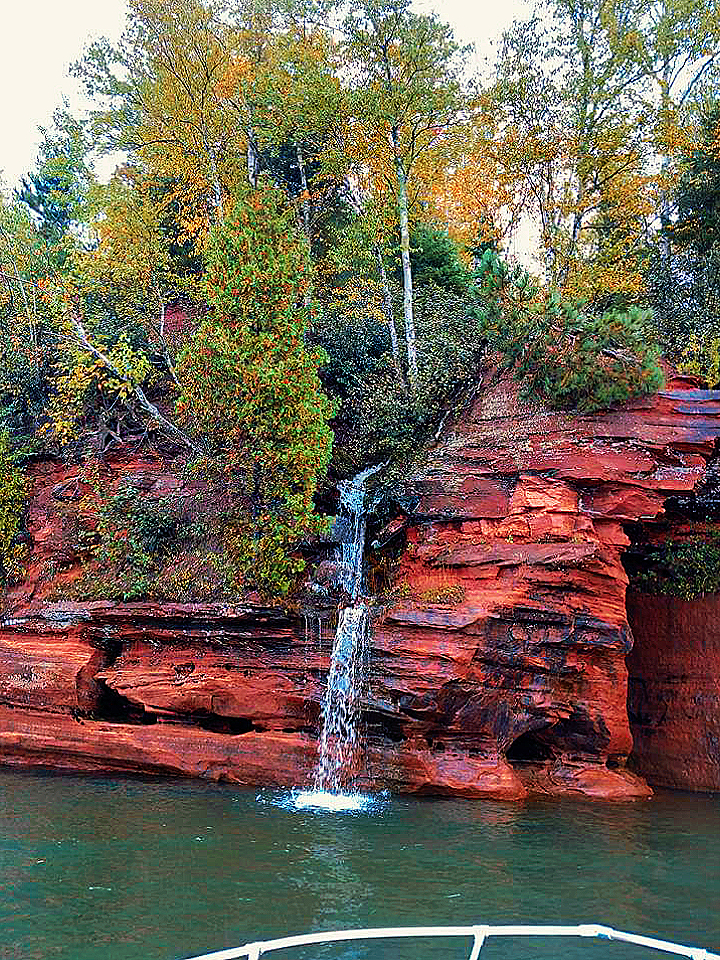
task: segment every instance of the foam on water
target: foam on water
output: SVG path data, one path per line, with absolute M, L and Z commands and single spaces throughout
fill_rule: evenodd
M 368 810 L 375 802 L 373 797 L 368 795 L 335 793 L 324 791 L 313 790 L 299 792 L 294 797 L 295 808 L 299 810 L 308 809 L 319 809 L 335 812 Z
M 295 789 L 290 791 L 264 791 L 256 796 L 256 802 L 263 804 L 269 804 L 293 812 L 307 811 L 320 813 L 324 811 L 333 813 L 376 812 L 389 800 L 389 793 L 385 791 L 379 794 L 341 793 L 310 789 L 306 790 Z

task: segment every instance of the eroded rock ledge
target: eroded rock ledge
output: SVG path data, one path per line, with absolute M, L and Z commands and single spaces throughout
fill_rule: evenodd
M 518 799 L 531 794 L 578 794 L 608 798 L 647 797 L 650 788 L 624 766 L 633 745 L 628 721 L 626 656 L 633 645 L 625 608 L 626 576 L 619 558 L 628 541 L 622 525 L 629 521 L 654 522 L 668 496 L 693 489 L 702 479 L 720 430 L 720 394 L 697 390 L 692 382 L 677 377 L 657 396 L 607 414 L 582 417 L 556 414 L 519 400 L 513 381 L 498 378 L 416 467 L 410 481 L 415 503 L 410 516 L 391 530 L 405 542 L 394 577 L 396 599 L 375 627 L 365 725 L 367 744 L 365 786 L 431 794 Z M 52 602 L 50 585 L 31 578 L 13 595 L 0 628 L 0 762 L 80 770 L 135 771 L 190 775 L 254 785 L 303 785 L 310 779 L 316 756 L 318 721 L 327 672 L 333 625 L 329 621 L 254 605 Z M 50 491 L 63 482 L 60 469 L 44 467 L 36 473 L 30 529 L 36 547 L 30 574 L 44 568 L 56 545 Z M 159 489 L 171 484 L 159 465 L 144 465 Z

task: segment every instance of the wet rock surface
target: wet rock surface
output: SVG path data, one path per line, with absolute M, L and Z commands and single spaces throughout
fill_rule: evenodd
M 365 763 L 359 787 L 455 796 L 517 799 L 534 794 L 626 799 L 650 795 L 645 779 L 625 767 L 633 746 L 627 707 L 627 657 L 633 645 L 625 601 L 627 578 L 621 562 L 628 522 L 651 524 L 662 515 L 665 499 L 691 491 L 702 481 L 720 429 L 720 394 L 697 390 L 692 382 L 678 377 L 659 395 L 608 413 L 581 417 L 551 412 L 519 399 L 514 382 L 497 377 L 412 469 L 407 516 L 387 526 L 379 543 L 391 542 L 398 555 L 389 601 L 377 615 L 372 639 L 370 677 L 363 704 Z M 9 596 L 0 630 L 0 762 L 85 770 L 126 770 L 198 776 L 256 785 L 308 785 L 317 759 L 318 731 L 335 625 L 327 609 L 304 614 L 256 604 L 71 602 L 51 599 L 58 584 L 72 580 L 79 568 L 60 526 L 57 497 L 76 496 L 77 479 L 65 468 L 47 463 L 36 467 L 29 527 L 34 547 L 27 580 Z M 167 465 L 150 461 L 121 465 L 123 473 L 143 474 L 147 491 L 164 495 L 175 483 Z M 684 787 L 706 789 L 703 779 L 688 759 Z M 678 739 L 682 752 L 693 749 L 690 736 Z M 655 775 L 636 763 L 635 769 L 657 783 Z M 707 707 L 717 717 L 717 691 Z

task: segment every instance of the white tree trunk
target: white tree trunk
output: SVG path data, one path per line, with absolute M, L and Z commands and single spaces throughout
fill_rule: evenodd
M 378 270 L 384 294 L 386 318 L 388 326 L 391 343 L 394 365 L 399 376 L 403 380 L 402 370 L 399 353 L 399 346 L 395 324 L 394 313 L 391 294 L 381 250 L 378 245 L 374 249 L 378 266 Z
M 296 144 L 296 153 L 301 182 L 302 196 L 301 206 L 304 232 L 309 244 L 311 237 L 311 215 L 310 202 L 306 169 L 301 145 L 298 141 Z
M 253 189 L 257 187 L 257 183 L 259 172 L 259 159 L 255 143 L 253 129 L 249 126 L 246 131 L 247 135 L 247 164 L 248 182 Z
M 128 383 L 136 399 L 145 412 L 164 429 L 165 433 L 181 443 L 193 452 L 200 453 L 200 450 L 192 441 L 178 426 L 167 419 L 147 397 L 140 386 L 129 382 L 124 372 L 113 363 L 110 358 L 92 343 L 79 318 L 70 315 L 70 320 L 74 329 L 77 342 L 89 353 L 97 358 L 122 382 Z
M 36 367 L 39 367 L 39 357 L 37 331 L 36 322 L 35 324 L 36 311 L 31 309 L 25 287 L 25 283 L 21 277 L 18 263 L 12 252 L 12 248 L 10 238 L 4 229 L 0 225 L 0 230 L 6 242 L 6 252 L 12 268 L 14 272 L 14 277 L 9 274 L 1 273 L 3 277 L 15 279 L 18 283 L 18 287 L 22 298 L 30 331 L 33 350 L 33 356 Z
M 398 192 L 398 205 L 401 239 L 401 254 L 403 278 L 405 332 L 408 362 L 408 372 L 410 381 L 413 387 L 417 387 L 418 371 L 413 305 L 413 287 L 410 251 L 409 218 L 406 174 L 397 147 L 397 134 L 393 131 L 392 139 L 395 155 Z
M 157 300 L 159 313 L 158 322 L 158 337 L 166 367 L 175 385 L 180 389 L 181 387 L 165 334 L 166 312 L 166 303 L 159 284 L 157 278 L 153 278 L 152 283 L 152 288 Z
M 214 149 L 210 144 L 206 131 L 204 129 L 202 133 L 206 151 L 209 159 L 214 201 L 217 212 L 218 222 L 224 221 L 224 212 L 222 198 L 222 191 L 217 166 L 216 156 Z

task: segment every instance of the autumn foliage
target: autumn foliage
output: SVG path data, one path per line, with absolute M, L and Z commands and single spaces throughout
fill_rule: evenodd
M 37 167 L 13 198 L 0 201 L 0 437 L 7 437 L 0 489 L 3 556 L 22 553 L 24 483 L 9 458 L 24 449 L 82 464 L 136 449 L 171 458 L 208 486 L 207 515 L 196 562 L 218 574 L 203 595 L 256 590 L 269 597 L 291 592 L 323 520 L 317 512 L 331 458 L 334 478 L 386 460 L 401 467 L 459 410 L 499 352 L 534 398 L 558 409 L 593 411 L 652 391 L 661 381 L 657 343 L 670 361 L 720 382 L 717 88 L 720 42 L 716 0 L 548 0 L 541 15 L 513 24 L 502 37 L 496 62 L 485 78 L 473 74 L 470 51 L 440 18 L 408 0 L 265 0 L 128 0 L 127 28 L 118 42 L 94 41 L 72 70 L 92 100 L 86 118 L 59 109 L 43 139 Z M 135 569 L 138 596 L 156 576 L 155 560 L 139 550 L 117 570 Z M 107 184 L 96 179 L 92 158 L 119 151 L 123 161 Z

